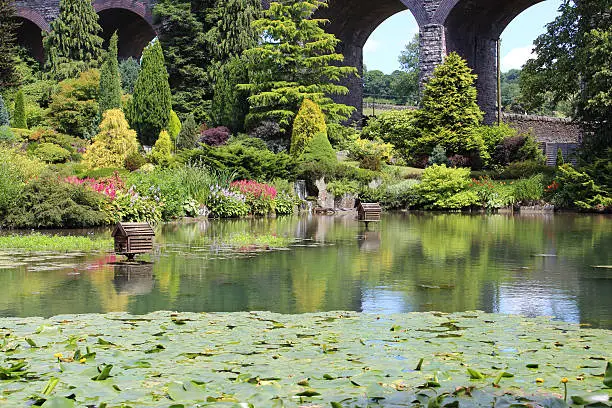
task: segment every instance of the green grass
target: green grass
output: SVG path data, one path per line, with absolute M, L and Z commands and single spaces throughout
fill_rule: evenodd
M 57 251 L 61 252 L 74 251 L 103 251 L 112 249 L 113 245 L 113 240 L 109 238 L 94 238 L 79 236 L 70 236 L 44 235 L 40 233 L 34 233 L 26 235 L 18 235 L 14 234 L 5 236 L 0 236 L 0 249 L 17 249 L 29 251 Z

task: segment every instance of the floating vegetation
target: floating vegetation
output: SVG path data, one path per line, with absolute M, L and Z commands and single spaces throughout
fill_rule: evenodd
M 227 237 L 217 238 L 209 238 L 212 246 L 219 247 L 228 247 L 242 249 L 255 249 L 286 248 L 294 241 L 286 237 L 274 235 L 275 234 L 255 234 L 247 232 L 230 233 Z
M 52 318 L 2 318 L 0 325 L 0 405 L 22 406 L 31 404 L 58 407 L 87 406 L 189 407 L 194 406 L 243 407 L 458 407 L 463 406 L 528 407 L 611 406 L 612 369 L 609 331 L 590 329 L 542 318 L 533 319 L 476 312 L 448 314 L 436 313 L 416 313 L 382 316 L 342 312 L 296 315 L 282 315 L 266 312 L 222 313 L 182 313 L 156 312 L 139 316 L 117 313 L 102 315 L 65 315 Z
M 71 251 L 105 251 L 113 249 L 113 241 L 109 238 L 92 238 L 84 236 L 72 236 L 46 235 L 39 233 L 33 233 L 24 235 L 11 234 L 13 235 L 0 236 L 0 250 L 12 249 L 16 249 L 29 252 L 46 251 L 66 252 Z

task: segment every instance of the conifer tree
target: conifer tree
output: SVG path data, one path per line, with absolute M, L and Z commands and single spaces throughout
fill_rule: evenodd
M 318 132 L 327 135 L 327 127 L 325 121 L 325 117 L 318 105 L 309 99 L 305 99 L 302 104 L 294 121 L 293 128 L 290 150 L 291 156 L 298 157 L 303 153 L 305 148 Z
M 0 127 L 3 126 L 10 126 L 10 117 L 3 98 L 1 94 L 0 97 Z
M 347 88 L 336 83 L 345 76 L 357 74 L 355 68 L 338 65 L 345 59 L 336 50 L 339 40 L 332 34 L 326 33 L 322 27 L 328 20 L 312 18 L 317 8 L 326 6 L 325 2 L 317 0 L 307 1 L 276 2 L 270 3 L 270 8 L 264 12 L 264 17 L 254 22 L 253 25 L 259 37 L 265 40 L 244 53 L 248 58 L 249 82 L 239 87 L 250 92 L 249 101 L 251 108 L 246 120 L 249 128 L 267 119 L 278 122 L 283 130 L 289 130 L 303 99 L 307 98 L 318 104 L 325 113 L 329 122 L 336 122 L 347 118 L 355 109 L 349 106 L 335 103 L 329 96 L 349 93 Z
M 234 57 L 239 56 L 246 50 L 254 47 L 257 43 L 258 37 L 258 33 L 252 24 L 256 20 L 262 16 L 262 5 L 261 0 L 227 0 L 218 3 L 218 6 L 209 11 L 209 19 L 215 22 L 211 29 L 208 31 L 207 36 L 212 47 L 215 63 L 223 65 Z
M 16 93 L 15 100 L 15 105 L 13 119 L 13 127 L 18 128 L 27 129 L 27 120 L 25 108 L 24 94 L 21 89 Z
M 162 130 L 160 133 L 158 138 L 151 152 L 151 161 L 156 164 L 163 166 L 168 166 L 172 160 L 172 144 L 171 139 L 169 134 L 166 130 Z
M 177 114 L 172 110 L 171 109 L 169 121 L 167 128 L 167 130 L 173 143 L 175 143 L 179 134 L 181 130 L 182 125 L 180 120 Z
M 244 122 L 249 109 L 248 99 L 248 92 L 238 89 L 237 84 L 248 82 L 248 73 L 245 66 L 245 59 L 237 56 L 231 59 L 219 68 L 216 77 L 213 89 L 214 93 L 211 108 L 211 117 L 215 125 L 228 127 L 233 132 L 241 132 L 244 128 Z
M 44 44 L 47 57 L 46 66 L 53 78 L 60 80 L 76 76 L 84 70 L 97 67 L 102 53 L 103 40 L 100 36 L 102 29 L 98 22 L 98 17 L 90 0 L 59 0 L 60 14 L 51 24 L 51 29 L 44 39 Z
M 168 127 L 171 109 L 171 94 L 168 79 L 168 74 L 164 65 L 164 58 L 160 42 L 154 40 L 143 52 L 141 70 L 135 85 L 133 97 L 129 110 L 129 120 L 131 125 L 135 129 L 142 144 L 150 146 L 154 144 L 160 132 Z
M 177 138 L 177 149 L 191 149 L 196 147 L 197 145 L 199 134 L 198 127 L 192 114 L 191 113 L 183 123 L 181 130 Z
M 104 112 L 110 109 L 120 109 L 122 105 L 121 100 L 122 91 L 120 78 L 118 68 L 118 58 L 117 60 L 118 48 L 117 44 L 118 38 L 116 31 L 110 39 L 109 47 L 105 55 L 100 74 L 99 96 L 98 100 L 99 108 L 99 116 L 102 117 Z
M 0 0 L 0 88 L 4 88 L 13 86 L 17 79 L 15 73 L 15 59 L 17 56 L 17 50 L 15 45 L 16 41 L 16 32 L 18 24 L 15 18 L 16 14 L 13 0 Z
M 123 91 L 127 94 L 133 94 L 134 90 L 135 83 L 138 77 L 140 70 L 140 63 L 135 59 L 130 56 L 127 60 L 122 60 L 119 64 L 119 69 L 121 80 L 122 87 Z
M 88 149 L 84 155 L 84 163 L 90 168 L 114 167 L 119 168 L 123 167 L 127 157 L 138 152 L 138 144 L 135 131 L 129 128 L 128 124 L 122 111 L 118 109 L 110 109 L 105 112 L 99 128 L 99 132 L 93 139 L 93 143 Z

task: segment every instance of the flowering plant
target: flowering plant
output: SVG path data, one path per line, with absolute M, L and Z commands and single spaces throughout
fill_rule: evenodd
M 275 198 L 277 197 L 277 191 L 273 186 L 252 180 L 242 180 L 231 183 L 230 187 L 244 195 L 247 204 L 249 208 L 249 212 L 254 215 L 266 215 L 274 211 Z
M 75 176 L 70 176 L 65 178 L 64 181 L 70 184 L 77 185 L 83 185 L 91 189 L 108 197 L 111 201 L 115 199 L 118 191 L 124 189 L 124 183 L 117 173 L 112 177 L 97 180 L 92 178 L 87 178 L 81 179 Z
M 210 193 L 206 201 L 206 205 L 210 212 L 211 216 L 215 217 L 224 218 L 239 217 L 247 215 L 249 212 L 249 207 L 246 202 L 246 197 L 241 193 L 222 187 L 217 184 L 210 186 Z

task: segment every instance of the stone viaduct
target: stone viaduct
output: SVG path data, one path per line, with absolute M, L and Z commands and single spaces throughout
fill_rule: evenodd
M 328 0 L 329 7 L 320 10 L 317 17 L 326 18 L 330 21 L 326 29 L 337 36 L 342 42 L 339 50 L 345 55 L 345 63 L 358 68 L 361 73 L 363 69 L 363 46 L 373 31 L 389 17 L 408 8 L 419 24 L 420 38 L 421 77 L 426 78 L 447 53 L 455 51 L 465 58 L 478 76 L 477 83 L 480 107 L 486 112 L 485 122 L 491 123 L 496 117 L 496 77 L 497 51 L 496 42 L 507 25 L 523 11 L 542 0 Z M 155 35 L 155 27 L 152 16 L 153 0 L 93 0 L 94 9 L 99 13 L 104 38 L 108 39 L 116 29 L 119 33 L 119 53 L 121 57 L 139 56 L 143 48 Z M 18 36 L 19 43 L 28 46 L 36 58 L 43 59 L 41 31 L 49 30 L 49 24 L 59 13 L 58 0 L 17 0 L 17 11 L 22 23 Z M 355 106 L 361 113 L 363 88 L 361 78 L 352 78 L 346 83 L 350 91 L 348 95 L 338 98 L 340 102 Z

